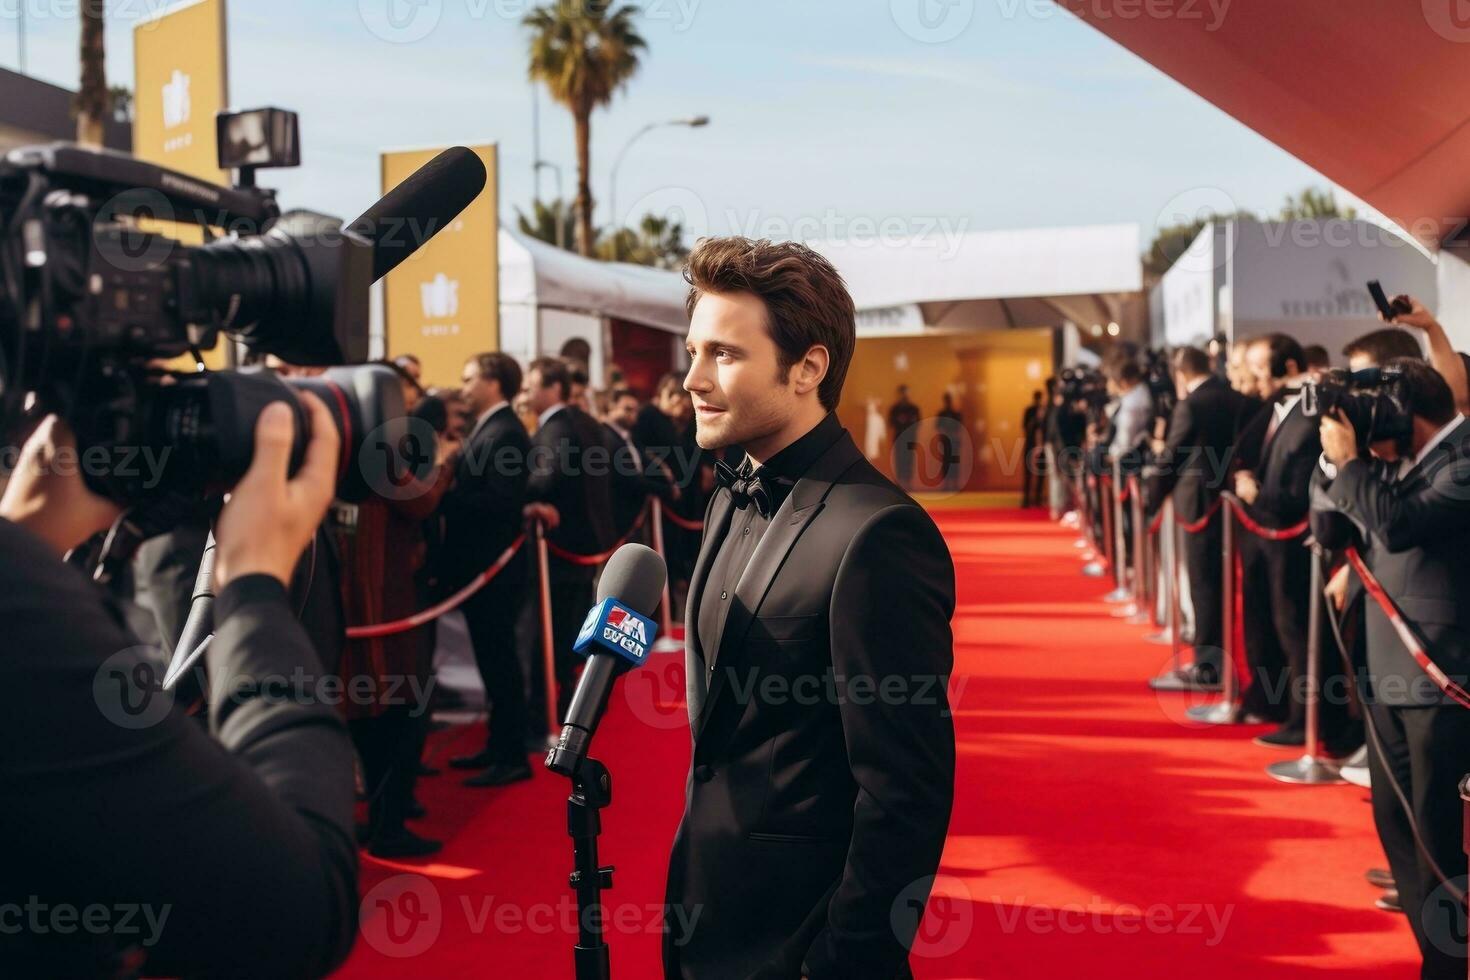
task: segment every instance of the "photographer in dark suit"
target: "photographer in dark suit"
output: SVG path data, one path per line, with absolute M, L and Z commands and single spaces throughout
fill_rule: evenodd
M 461 395 L 471 414 L 472 428 L 456 461 L 454 483 L 440 504 L 445 520 L 443 576 L 448 591 L 457 590 L 492 564 L 522 531 L 530 440 L 508 401 L 519 391 L 523 375 L 513 356 L 496 352 L 472 356 L 463 367 Z M 462 606 L 488 703 L 489 717 L 486 747 L 477 754 L 450 759 L 453 768 L 479 770 L 465 785 L 494 786 L 530 777 L 526 756 L 527 705 L 513 627 L 525 597 L 529 562 L 525 547 L 494 577 Z
M 1229 474 L 1241 397 L 1211 371 L 1208 355 L 1198 348 L 1184 347 L 1174 352 L 1173 365 L 1180 396 L 1172 414 L 1158 459 L 1160 500 L 1165 493 L 1171 494 L 1177 519 L 1191 524 L 1199 521 L 1217 503 Z M 1187 571 L 1194 614 L 1194 662 L 1187 669 L 1189 678 L 1203 685 L 1214 685 L 1220 678 L 1224 625 L 1221 594 L 1223 517 L 1216 514 L 1200 532 L 1183 535 L 1183 557 Z
M 1410 623 L 1433 662 L 1462 687 L 1470 673 L 1470 491 L 1470 431 L 1444 378 L 1417 357 L 1388 362 L 1401 375 L 1405 407 L 1412 415 L 1411 436 L 1399 443 L 1364 434 L 1373 454 L 1365 457 L 1351 423 L 1341 413 L 1321 420 L 1323 459 L 1314 480 L 1312 529 L 1323 546 L 1338 548 L 1357 543 L 1370 570 Z M 1374 600 L 1365 605 L 1368 674 L 1360 690 L 1371 721 L 1369 760 L 1375 823 L 1421 953 L 1424 978 L 1463 978 L 1466 972 L 1465 915 L 1461 897 L 1467 871 L 1458 781 L 1470 768 L 1470 711 L 1448 698 L 1411 656 L 1388 617 Z M 1395 785 L 1409 803 L 1407 812 L 1394 791 Z
M 538 427 L 532 441 L 525 515 L 545 522 L 548 543 L 575 555 L 595 555 L 611 547 L 618 537 L 613 527 L 611 461 L 601 424 L 580 408 L 568 403 L 572 375 L 566 361 L 545 356 L 530 363 L 522 389 L 531 410 L 537 413 Z M 533 694 L 539 707 L 544 700 L 544 683 L 557 683 L 557 718 L 547 720 L 548 725 L 558 725 L 564 716 L 574 688 L 577 659 L 572 648 L 583 619 L 593 602 L 596 565 L 573 562 L 552 552 L 549 559 L 553 643 L 556 659 L 556 678 L 547 678 L 533 669 Z M 531 620 L 539 627 L 526 632 L 528 663 L 540 665 L 539 603 Z
M 1265 391 L 1275 391 L 1264 419 L 1266 427 L 1256 469 L 1237 472 L 1236 489 L 1253 519 L 1268 528 L 1282 529 L 1297 525 L 1307 518 L 1310 486 L 1321 451 L 1317 421 L 1300 410 L 1305 357 L 1297 341 L 1283 334 L 1271 334 L 1251 342 L 1245 360 Z M 1305 685 L 1308 652 L 1306 629 L 1310 600 L 1310 554 L 1302 536 L 1284 541 L 1257 539 L 1249 546 L 1258 549 L 1261 569 L 1269 586 L 1270 622 L 1287 665 L 1286 720 L 1277 731 L 1255 738 L 1256 743 L 1271 747 L 1293 747 L 1305 745 Z M 1329 752 L 1342 753 L 1356 747 L 1336 658 L 1324 658 L 1319 687 L 1337 694 L 1320 699 L 1322 738 Z
M 52 465 L 78 450 L 65 425 L 49 417 L 28 442 L 0 505 L 0 611 L 8 634 L 0 681 L 11 695 L 0 722 L 0 838 L 7 842 L 0 907 L 38 909 L 0 929 L 0 972 L 9 977 L 229 976 L 322 977 L 344 959 L 354 939 L 358 901 L 353 823 L 353 749 L 336 706 L 317 696 L 326 673 L 287 599 L 286 582 L 326 512 L 336 485 L 339 438 L 326 407 L 305 394 L 313 432 L 302 467 L 289 479 L 293 414 L 277 403 L 260 414 L 252 462 L 216 521 L 216 633 L 203 656 L 208 674 L 208 731 L 165 692 L 116 605 L 61 557 L 119 518 L 115 505 L 92 494 L 75 467 Z
M 907 957 L 940 858 L 952 805 L 955 749 L 945 685 L 952 666 L 953 565 L 946 545 L 926 512 L 866 460 L 834 413 L 855 345 L 854 307 L 844 284 L 828 261 L 803 246 L 725 238 L 702 240 L 688 259 L 691 368 L 685 383 L 695 402 L 699 446 L 712 451 L 739 444 L 747 456 L 737 470 L 721 463 L 687 604 L 686 682 L 694 749 L 684 816 L 671 855 L 667 897 L 673 921 L 693 922 L 692 931 L 665 937 L 665 974 L 672 979 L 909 977 Z

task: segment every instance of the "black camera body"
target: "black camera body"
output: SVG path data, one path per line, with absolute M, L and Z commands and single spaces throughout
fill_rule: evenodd
M 164 492 L 196 497 L 223 492 L 242 475 L 251 457 L 255 419 L 270 401 L 287 401 L 298 415 L 296 462 L 304 451 L 308 420 L 291 387 L 317 388 L 342 431 L 344 460 L 356 460 L 364 438 L 403 418 L 402 393 L 392 372 L 383 367 L 337 368 L 319 378 L 284 381 L 268 371 L 169 373 L 158 362 L 210 349 L 223 333 L 240 341 L 252 356 L 274 355 L 296 366 L 340 365 L 366 361 L 374 244 L 336 219 L 300 210 L 282 215 L 269 191 L 218 186 L 114 152 L 58 144 L 13 150 L 0 161 L 0 406 L 5 424 L 53 411 L 72 425 L 83 461 L 82 472 L 92 490 L 123 503 L 137 503 Z M 225 231 L 222 237 L 194 246 L 170 237 L 147 222 L 175 222 Z M 166 459 L 162 480 L 117 463 L 142 451 Z M 367 491 L 360 468 L 343 464 L 343 496 L 359 496 Z
M 1354 372 L 1338 369 L 1325 372 L 1318 379 L 1308 379 L 1302 390 L 1302 412 L 1309 417 L 1331 416 L 1340 411 L 1353 427 L 1360 452 L 1366 452 L 1372 444 L 1392 439 L 1402 448 L 1411 440 L 1413 428 L 1413 418 L 1405 396 L 1402 374 L 1393 367 L 1369 368 Z

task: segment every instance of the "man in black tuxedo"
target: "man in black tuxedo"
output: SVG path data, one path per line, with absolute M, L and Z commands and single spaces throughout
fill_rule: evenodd
M 639 404 L 637 396 L 630 389 L 620 388 L 610 392 L 607 414 L 604 419 L 605 438 L 611 455 L 612 496 L 615 533 L 620 537 L 628 532 L 644 508 L 647 496 L 657 496 L 667 503 L 678 498 L 670 470 L 646 457 L 633 438 L 633 430 L 638 418 Z
M 1267 527 L 1280 530 L 1297 525 L 1307 518 L 1311 479 L 1321 452 L 1316 418 L 1303 414 L 1301 402 L 1305 357 L 1297 341 L 1281 334 L 1270 334 L 1251 343 L 1245 360 L 1264 390 L 1273 391 L 1257 468 L 1237 472 L 1236 490 L 1254 520 Z M 1301 747 L 1305 741 L 1305 684 L 1308 650 L 1306 628 L 1309 610 L 1311 564 L 1304 534 L 1287 541 L 1255 540 L 1269 592 L 1271 626 L 1287 664 L 1286 719 L 1279 730 L 1259 737 L 1254 741 L 1269 747 Z M 1351 750 L 1353 735 L 1337 658 L 1322 658 L 1319 688 L 1335 694 L 1319 699 L 1322 737 L 1329 751 Z M 1241 538 L 1252 534 L 1242 529 Z
M 529 438 L 508 401 L 521 387 L 521 369 L 512 356 L 499 352 L 476 355 L 463 365 L 461 394 L 471 413 L 472 427 L 455 465 L 455 481 L 440 505 L 446 524 L 443 548 L 444 580 L 452 592 L 492 565 L 523 530 L 522 511 L 526 493 Z M 452 758 L 453 768 L 480 770 L 465 783 L 474 786 L 496 786 L 530 777 L 526 755 L 527 709 L 514 628 L 525 595 L 529 563 L 524 546 L 508 564 L 462 606 L 490 709 L 486 747 L 474 755 Z
M 1174 369 L 1180 397 L 1175 405 L 1158 461 L 1160 471 L 1159 494 L 1171 493 L 1177 520 L 1194 524 L 1216 505 L 1229 474 L 1241 397 L 1210 371 L 1209 355 L 1195 347 L 1182 347 L 1174 353 Z M 1217 513 L 1200 532 L 1183 534 L 1182 555 L 1187 571 L 1194 614 L 1194 661 L 1187 670 L 1187 676 L 1202 685 L 1215 685 L 1220 679 L 1224 625 L 1221 593 L 1223 520 Z
M 1358 545 L 1369 568 L 1404 615 L 1434 663 L 1463 688 L 1470 679 L 1470 507 L 1470 433 L 1443 378 L 1419 358 L 1397 358 L 1388 364 L 1402 375 L 1413 428 L 1407 439 L 1380 439 L 1374 431 L 1358 435 L 1343 415 L 1321 421 L 1323 458 L 1313 481 L 1312 531 L 1326 547 Z M 1464 907 L 1442 883 L 1441 874 L 1463 890 L 1466 870 L 1458 781 L 1470 768 L 1470 711 L 1448 698 L 1413 658 L 1377 601 L 1366 602 L 1367 676 L 1360 687 L 1371 723 L 1369 760 L 1375 823 L 1421 952 L 1424 978 L 1462 978 L 1466 972 Z M 1406 812 L 1392 788 L 1397 783 L 1413 813 Z M 1414 826 L 1428 853 L 1415 847 Z M 1371 446 L 1371 458 L 1361 451 L 1362 442 Z
M 721 462 L 687 604 L 686 679 L 693 748 L 684 815 L 669 864 L 665 974 L 671 979 L 909 977 L 907 957 L 940 858 L 952 805 L 955 747 L 945 685 L 952 666 L 953 565 L 946 545 L 926 512 L 866 460 L 834 413 L 855 345 L 854 304 L 829 262 L 803 246 L 727 238 L 703 240 L 688 259 L 691 367 L 685 383 L 694 400 L 700 446 L 711 451 L 738 444 L 747 456 L 736 470 Z
M 611 461 L 601 424 L 580 408 L 569 403 L 571 374 L 567 361 L 545 356 L 530 363 L 522 389 L 529 408 L 537 414 L 538 423 L 530 455 L 526 516 L 545 523 L 548 543 L 565 552 L 587 557 L 609 549 L 618 537 L 613 525 Z M 539 707 L 544 701 L 545 683 L 557 683 L 557 717 L 546 724 L 559 727 L 573 693 L 577 660 L 572 648 L 582 621 L 593 602 L 597 565 L 578 563 L 551 552 L 549 560 L 553 644 L 556 661 L 556 678 L 548 679 L 533 669 L 533 694 Z M 544 661 L 540 653 L 539 603 L 534 603 L 536 628 L 525 634 L 529 664 L 538 665 Z

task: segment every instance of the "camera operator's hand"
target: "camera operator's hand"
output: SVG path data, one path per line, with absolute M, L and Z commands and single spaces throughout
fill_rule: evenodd
M 1345 563 L 1332 577 L 1325 587 L 1324 591 L 1335 610 L 1342 612 L 1345 603 L 1350 569 Z
M 284 403 L 272 403 L 262 412 L 256 425 L 254 454 L 250 468 L 236 486 L 216 522 L 216 579 L 219 588 L 242 576 L 263 572 L 288 584 L 299 557 L 321 523 L 335 492 L 340 441 L 336 426 L 324 405 L 309 393 L 299 395 L 310 417 L 311 437 L 302 466 L 294 478 L 287 478 L 293 439 L 292 413 Z
M 1341 410 L 1337 409 L 1330 415 L 1322 416 L 1319 427 L 1322 449 L 1327 460 L 1335 466 L 1340 467 L 1349 461 L 1358 457 L 1358 453 L 1355 430 Z
M 75 437 L 65 422 L 54 415 L 47 415 L 26 442 L 0 502 L 0 516 L 27 529 L 45 541 L 60 555 L 85 542 L 94 535 L 111 527 L 121 513 L 119 505 L 92 492 L 83 479 Z
M 1391 301 L 1391 306 L 1395 311 L 1395 316 L 1390 320 L 1386 320 L 1380 312 L 1379 318 L 1394 325 L 1414 327 L 1428 331 L 1443 329 L 1434 316 L 1423 304 L 1411 296 L 1405 294 L 1396 296 Z M 1407 312 L 1397 312 L 1401 310 L 1407 310 Z
M 1251 472 L 1242 470 L 1235 473 L 1235 492 L 1237 497 L 1247 504 L 1253 504 L 1259 495 L 1259 485 Z

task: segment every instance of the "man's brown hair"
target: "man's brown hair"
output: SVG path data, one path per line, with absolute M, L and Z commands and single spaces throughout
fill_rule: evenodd
M 469 360 L 475 363 L 479 375 L 485 379 L 498 381 L 502 397 L 508 400 L 514 399 L 522 385 L 522 371 L 517 361 L 511 355 L 501 352 L 489 352 L 473 355 Z
M 818 389 L 819 402 L 830 411 L 836 408 L 855 348 L 856 336 L 854 303 L 839 273 L 825 257 L 798 243 L 731 237 L 701 239 L 689 256 L 683 275 L 690 286 L 685 308 L 691 317 L 702 294 L 750 293 L 760 298 L 766 307 L 769 332 L 778 349 L 779 378 L 785 382 L 791 369 L 814 345 L 823 345 L 829 353 L 829 368 Z
M 527 368 L 527 374 L 533 371 L 539 372 L 542 386 L 547 387 L 555 385 L 559 388 L 559 397 L 564 401 L 569 398 L 572 375 L 567 361 L 559 357 L 544 356 L 533 360 Z

